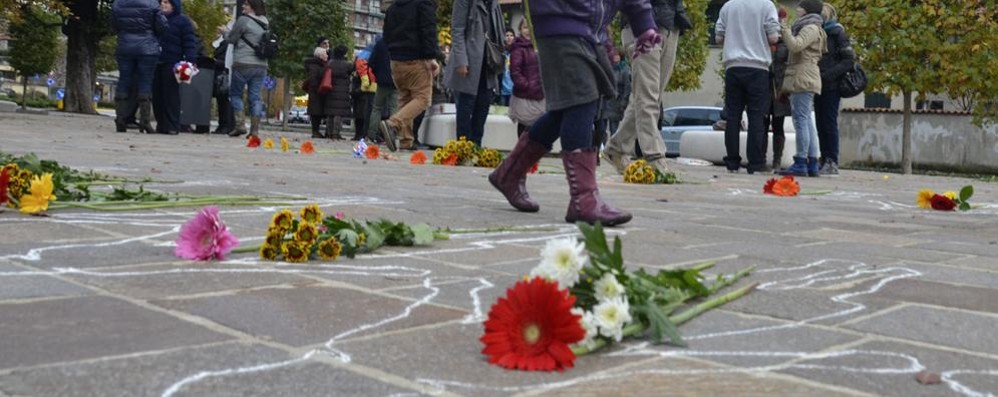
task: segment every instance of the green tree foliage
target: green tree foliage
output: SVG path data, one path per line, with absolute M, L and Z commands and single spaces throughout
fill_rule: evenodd
M 26 6 L 34 6 L 44 10 L 48 10 L 55 13 L 64 15 L 68 12 L 62 0 L 0 0 L 0 18 L 2 18 L 16 23 L 22 20 L 25 16 Z
M 52 70 L 58 54 L 57 50 L 60 20 L 58 15 L 45 11 L 41 7 L 33 6 L 26 6 L 19 12 L 19 19 L 10 25 L 10 33 L 13 39 L 10 43 L 9 54 L 9 63 L 25 80 L 34 74 L 46 74 Z
M 706 13 L 709 0 L 684 0 L 688 15 L 693 25 L 692 29 L 686 32 L 680 37 L 673 74 L 670 79 L 667 91 L 692 91 L 701 88 L 701 76 L 706 68 L 709 51 L 708 43 L 709 37 L 708 23 Z
M 270 62 L 270 70 L 279 77 L 300 78 L 305 73 L 301 62 L 313 53 L 318 37 L 324 36 L 329 38 L 332 46 L 343 45 L 352 48 L 352 38 L 347 18 L 346 2 L 323 0 L 273 0 L 268 2 L 268 16 L 273 30 L 281 40 L 278 58 Z
M 197 27 L 195 32 L 209 55 L 211 55 L 212 43 L 218 36 L 218 28 L 227 22 L 228 17 L 225 12 L 221 1 L 207 0 L 183 0 L 184 11 L 195 23 Z

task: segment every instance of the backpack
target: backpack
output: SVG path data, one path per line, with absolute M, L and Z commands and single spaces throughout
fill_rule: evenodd
M 259 25 L 264 31 L 261 36 L 259 42 L 255 45 L 249 42 L 245 35 L 240 38 L 253 49 L 256 56 L 264 60 L 268 60 L 276 58 L 279 50 L 279 40 L 277 36 L 269 30 L 268 25 L 255 18 L 247 16 L 248 17 Z

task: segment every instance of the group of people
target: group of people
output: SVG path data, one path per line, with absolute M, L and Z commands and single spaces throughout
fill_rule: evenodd
M 119 70 L 119 80 L 115 90 L 116 130 L 124 133 L 130 124 L 137 124 L 141 132 L 174 135 L 191 127 L 181 124 L 181 103 L 180 86 L 173 67 L 183 60 L 195 64 L 204 56 L 204 47 L 195 32 L 196 26 L 192 19 L 184 14 L 181 0 L 117 0 L 112 7 L 112 27 L 117 33 L 118 40 L 115 55 Z M 264 114 L 261 91 L 268 68 L 268 59 L 260 54 L 259 46 L 269 28 L 264 0 L 246 0 L 241 10 L 241 15 L 231 26 L 220 28 L 220 38 L 215 41 L 214 62 L 219 81 L 228 81 L 217 85 L 214 94 L 218 103 L 219 127 L 215 132 L 236 136 L 247 134 L 258 135 L 261 118 Z M 195 132 L 206 132 L 207 126 L 199 126 Z M 247 106 L 250 122 L 248 130 L 246 124 Z M 243 92 L 247 93 L 248 105 L 243 100 Z M 154 116 L 156 121 L 155 127 L 151 124 Z

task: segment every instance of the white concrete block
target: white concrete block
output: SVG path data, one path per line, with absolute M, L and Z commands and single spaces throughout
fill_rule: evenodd
M 703 159 L 716 164 L 723 164 L 723 159 L 726 155 L 726 150 L 723 131 L 688 131 L 683 133 L 680 139 L 680 145 L 682 157 Z M 781 163 L 785 166 L 792 164 L 796 146 L 795 134 L 787 132 Z M 742 131 L 740 135 L 740 153 L 743 163 L 747 162 L 746 148 L 747 132 Z M 767 164 L 771 164 L 773 155 L 772 146 L 772 135 L 767 133 Z

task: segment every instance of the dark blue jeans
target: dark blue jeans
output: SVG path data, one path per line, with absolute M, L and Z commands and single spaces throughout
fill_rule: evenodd
M 154 75 L 159 56 L 147 55 L 118 55 L 116 58 L 119 70 L 119 79 L 115 91 L 116 99 L 123 100 L 129 98 L 129 94 L 133 91 L 133 86 L 137 87 L 136 91 L 139 97 L 148 98 L 152 97 Z
M 493 92 L 488 87 L 487 80 L 483 69 L 476 95 L 461 93 L 458 94 L 456 104 L 456 136 L 459 138 L 463 136 L 480 147 L 484 133 L 484 128 L 489 112 L 490 106 L 493 100 Z
M 594 120 L 598 110 L 598 100 L 589 103 L 560 110 L 547 112 L 542 116 L 529 129 L 530 139 L 545 146 L 549 150 L 557 139 L 561 139 L 562 152 L 568 152 L 578 149 L 586 149 L 594 147 L 593 136 Z
M 833 161 L 838 164 L 839 158 L 839 133 L 838 120 L 841 97 L 837 91 L 832 90 L 827 92 L 823 92 L 814 98 L 814 108 L 816 120 L 818 138 L 821 155 L 824 159 Z
M 748 120 L 748 132 L 746 152 L 748 159 L 748 171 L 753 172 L 762 170 L 765 166 L 765 157 L 767 142 L 767 137 L 765 129 L 765 118 L 770 108 L 771 94 L 769 70 L 744 67 L 731 67 L 725 71 L 725 117 L 727 121 L 727 126 L 725 132 L 725 143 L 727 154 L 724 160 L 728 170 L 737 170 L 741 165 L 740 146 L 740 136 L 741 116 L 743 112 L 747 110 Z

